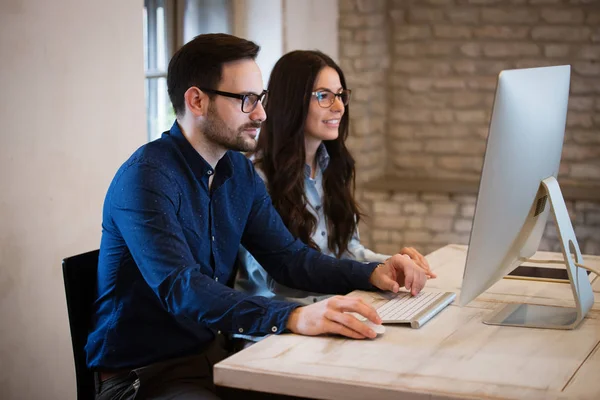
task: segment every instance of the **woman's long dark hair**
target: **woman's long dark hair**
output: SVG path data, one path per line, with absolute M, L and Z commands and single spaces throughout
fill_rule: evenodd
M 338 65 L 328 56 L 318 51 L 293 51 L 281 57 L 272 70 L 268 86 L 269 98 L 266 107 L 267 119 L 262 127 L 255 152 L 256 162 L 264 171 L 273 203 L 288 228 L 293 235 L 314 248 L 319 249 L 311 237 L 316 228 L 316 218 L 307 208 L 308 201 L 305 192 L 305 125 L 315 81 L 319 73 L 324 67 L 329 66 L 337 71 L 343 88 L 347 88 L 344 74 Z M 348 244 L 355 232 L 361 214 L 353 196 L 355 188 L 355 162 L 345 145 L 348 133 L 349 109 L 347 105 L 339 126 L 339 135 L 337 139 L 323 142 L 330 157 L 328 167 L 323 171 L 324 211 L 329 232 L 328 247 L 339 258 L 348 248 Z

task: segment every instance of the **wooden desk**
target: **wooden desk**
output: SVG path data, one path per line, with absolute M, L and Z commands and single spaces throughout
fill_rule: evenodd
M 234 355 L 215 366 L 215 383 L 219 385 L 266 392 L 326 399 L 429 399 L 600 399 L 600 279 L 594 278 L 595 304 L 586 318 L 577 329 L 569 331 L 492 326 L 483 324 L 481 319 L 504 301 L 573 306 L 574 301 L 568 284 L 503 279 L 466 307 L 451 305 L 418 330 L 402 326 L 387 325 L 385 334 L 373 340 L 353 340 L 336 337 L 306 337 L 292 334 L 274 335 Z M 448 245 L 426 256 L 439 278 L 428 282 L 428 288 L 460 292 L 460 288 L 466 256 L 466 246 Z M 600 268 L 600 256 L 585 256 L 586 264 Z M 375 303 L 379 300 L 376 293 L 352 292 Z M 556 253 L 538 252 L 536 258 L 561 257 Z

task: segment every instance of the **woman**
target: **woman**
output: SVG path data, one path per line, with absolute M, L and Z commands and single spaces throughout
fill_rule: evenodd
M 269 99 L 266 105 L 267 118 L 261 130 L 256 149 L 252 156 L 258 172 L 265 182 L 274 205 L 292 234 L 322 253 L 339 258 L 348 258 L 368 262 L 377 261 L 382 262 L 391 256 L 372 252 L 360 244 L 357 227 L 361 214 L 353 196 L 355 171 L 354 161 L 345 145 L 348 132 L 350 91 L 347 87 L 343 72 L 331 58 L 319 51 L 294 51 L 283 56 L 274 66 L 269 81 Z M 258 295 L 290 300 L 306 304 L 322 300 L 321 294 L 292 289 L 276 283 L 243 247 L 240 251 L 241 267 L 236 285 L 238 289 Z M 400 252 L 412 258 L 418 265 L 427 270 L 429 277 L 435 277 L 424 257 L 413 248 L 405 248 Z

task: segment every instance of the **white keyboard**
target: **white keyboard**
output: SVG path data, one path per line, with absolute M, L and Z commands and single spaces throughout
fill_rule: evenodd
M 420 292 L 417 296 L 412 296 L 407 292 L 401 292 L 377 308 L 378 313 L 384 323 L 409 323 L 412 328 L 418 328 L 424 324 L 454 300 L 457 294 L 450 292 Z

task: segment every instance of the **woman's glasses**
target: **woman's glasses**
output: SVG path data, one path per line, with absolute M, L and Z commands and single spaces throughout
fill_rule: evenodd
M 268 91 L 264 90 L 260 95 L 253 93 L 243 94 L 239 94 L 204 88 L 200 88 L 203 92 L 215 94 L 227 97 L 234 98 L 242 100 L 241 107 L 242 112 L 246 113 L 250 113 L 256 109 L 259 100 L 264 107 L 268 96 Z
M 323 108 L 328 108 L 332 106 L 334 102 L 336 97 L 339 97 L 344 106 L 348 105 L 350 100 L 351 90 L 349 89 L 344 89 L 337 93 L 331 91 L 326 89 L 322 89 L 311 93 L 311 95 L 316 97 L 318 102 L 319 106 Z

